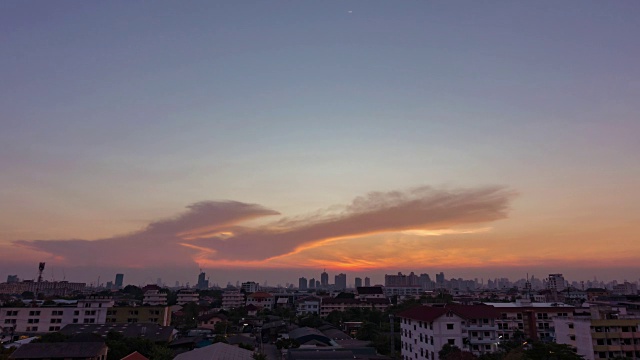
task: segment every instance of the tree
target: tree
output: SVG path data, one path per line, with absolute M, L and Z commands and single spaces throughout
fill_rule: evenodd
M 534 360 L 538 359 L 553 360 L 581 360 L 585 358 L 577 354 L 571 346 L 564 344 L 537 342 L 532 343 L 530 348 L 524 351 L 524 358 Z
M 446 359 L 448 355 L 452 353 L 461 352 L 461 349 L 455 345 L 453 345 L 446 343 L 438 353 L 439 360 L 440 359 Z
M 255 360 L 267 360 L 267 358 L 266 354 L 262 353 L 255 352 L 254 354 L 253 352 L 252 358 Z
M 366 322 L 362 324 L 362 325 L 358 330 L 356 336 L 357 340 L 374 340 L 379 333 L 379 329 L 377 325 L 373 323 L 369 322 Z

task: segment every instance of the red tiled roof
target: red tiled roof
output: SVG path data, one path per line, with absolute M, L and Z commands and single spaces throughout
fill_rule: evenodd
M 273 295 L 269 293 L 263 292 L 256 292 L 251 294 L 247 297 L 252 298 L 269 298 L 273 297 Z
M 148 358 L 139 353 L 139 352 L 136 351 L 128 355 L 121 359 L 122 360 L 149 360 Z
M 396 316 L 415 320 L 422 321 L 431 322 L 443 315 L 448 311 L 441 307 L 437 307 L 425 306 L 419 305 L 401 312 Z
M 450 304 L 445 306 L 445 309 L 449 309 L 459 316 L 466 319 L 477 319 L 492 318 L 496 318 L 500 317 L 501 313 L 498 309 L 492 306 L 488 305 L 460 305 Z

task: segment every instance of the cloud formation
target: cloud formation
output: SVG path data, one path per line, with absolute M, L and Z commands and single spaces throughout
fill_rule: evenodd
M 187 265 L 196 262 L 208 267 L 231 266 L 268 266 L 277 264 L 288 258 L 304 262 L 300 255 L 316 248 L 324 248 L 322 253 L 330 253 L 327 247 L 330 243 L 351 238 L 365 239 L 373 235 L 389 233 L 435 234 L 439 231 L 450 233 L 456 228 L 492 222 L 506 217 L 515 192 L 504 187 L 494 186 L 478 188 L 456 189 L 440 189 L 429 187 L 419 187 L 408 191 L 374 192 L 356 198 L 348 205 L 318 212 L 312 215 L 278 219 L 265 225 L 255 226 L 245 225 L 249 220 L 278 215 L 277 211 L 259 205 L 230 201 L 205 201 L 188 206 L 186 212 L 174 218 L 153 222 L 139 232 L 98 240 L 25 240 L 13 242 L 18 246 L 50 254 L 57 260 L 76 265 L 114 265 L 126 267 L 141 267 L 167 265 Z

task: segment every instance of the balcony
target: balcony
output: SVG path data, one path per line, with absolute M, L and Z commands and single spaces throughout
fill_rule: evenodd
M 486 324 L 466 324 L 466 329 L 470 331 L 491 331 L 498 330 L 498 327 L 496 323 L 496 325 Z
M 477 338 L 471 338 L 470 337 L 469 342 L 471 345 L 488 344 L 493 344 L 498 342 L 498 340 L 497 338 L 485 337 L 479 337 Z

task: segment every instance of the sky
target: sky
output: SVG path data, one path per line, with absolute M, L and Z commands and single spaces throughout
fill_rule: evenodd
M 46 262 L 45 279 L 95 282 L 123 273 L 131 283 L 195 281 L 200 268 L 216 283 L 252 280 L 272 284 L 296 283 L 299 276 L 319 278 L 320 272 L 344 273 L 383 282 L 383 274 L 410 271 L 469 278 L 543 276 L 559 272 L 569 279 L 638 279 L 640 272 L 640 140 L 640 4 L 636 1 L 492 1 L 181 1 L 6 1 L 0 5 L 0 277 L 15 273 L 28 280 L 37 276 L 37 262 Z

